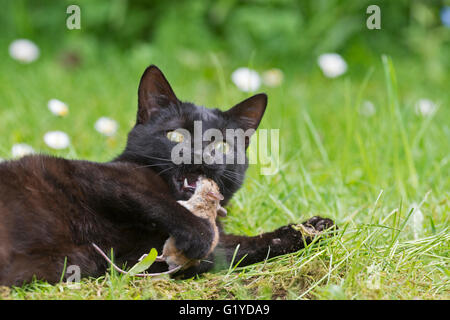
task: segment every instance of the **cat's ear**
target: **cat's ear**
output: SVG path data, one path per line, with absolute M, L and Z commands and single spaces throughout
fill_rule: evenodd
M 172 103 L 176 105 L 180 103 L 167 80 L 159 68 L 154 65 L 150 65 L 144 72 L 141 78 L 138 91 L 138 105 L 137 124 L 143 124 L 149 120 L 153 112 L 159 109 L 167 106 Z
M 253 96 L 241 102 L 233 107 L 229 110 L 225 112 L 230 118 L 232 118 L 243 126 L 242 129 L 245 131 L 249 129 L 253 129 L 256 130 L 262 118 L 266 108 L 268 99 L 266 94 L 262 93 Z

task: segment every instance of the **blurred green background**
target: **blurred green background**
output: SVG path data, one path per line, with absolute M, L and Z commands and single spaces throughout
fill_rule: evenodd
M 280 0 L 223 0 L 215 1 L 199 0 L 137 1 L 117 0 L 106 1 L 96 0 L 62 1 L 40 0 L 25 1 L 21 0 L 7 1 L 3 0 L 0 15 L 1 41 L 7 43 L 17 38 L 28 38 L 36 42 L 47 53 L 56 55 L 68 50 L 79 54 L 83 63 L 94 63 L 101 57 L 117 52 L 126 53 L 129 58 L 151 61 L 153 57 L 194 67 L 209 61 L 203 57 L 211 51 L 219 55 L 223 64 L 235 67 L 251 62 L 260 66 L 270 67 L 274 65 L 294 71 L 311 72 L 316 66 L 316 57 L 323 52 L 338 52 L 351 62 L 353 73 L 364 73 L 364 69 L 379 61 L 380 54 L 388 54 L 424 66 L 424 77 L 434 82 L 442 80 L 450 62 L 449 31 L 441 22 L 440 11 L 449 2 L 442 0 L 418 1 L 399 0 L 393 1 L 376 1 L 366 0 L 350 1 L 328 0 L 304 1 Z M 366 7 L 375 3 L 381 8 L 382 30 L 368 30 L 366 26 Z M 71 3 L 81 7 L 81 30 L 69 30 L 65 27 L 66 9 Z

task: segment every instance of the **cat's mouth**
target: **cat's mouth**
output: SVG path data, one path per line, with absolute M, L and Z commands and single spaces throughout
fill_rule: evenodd
M 175 183 L 178 190 L 184 197 L 188 199 L 189 198 L 194 194 L 197 187 L 197 186 L 198 179 L 200 175 L 198 174 L 189 173 L 191 174 L 186 174 L 181 176 L 177 179 L 176 179 Z

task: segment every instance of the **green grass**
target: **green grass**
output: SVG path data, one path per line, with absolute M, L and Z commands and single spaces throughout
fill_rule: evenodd
M 332 80 L 324 78 L 317 67 L 310 74 L 299 74 L 285 70 L 285 80 L 282 86 L 275 88 L 262 88 L 269 96 L 269 106 L 260 127 L 280 129 L 280 169 L 277 175 L 261 176 L 258 167 L 251 167 L 244 187 L 235 195 L 224 223 L 227 232 L 248 235 L 269 231 L 291 222 L 301 222 L 314 215 L 333 218 L 341 228 L 337 236 L 298 252 L 275 258 L 247 267 L 232 266 L 227 270 L 212 272 L 195 279 L 180 281 L 167 278 L 129 279 L 112 271 L 99 279 L 83 279 L 78 290 L 64 284 L 50 285 L 40 281 L 18 288 L 0 288 L 0 298 L 7 299 L 414 299 L 449 299 L 450 189 L 449 169 L 450 147 L 448 78 L 439 83 L 428 83 L 420 67 L 411 68 L 411 62 L 383 58 L 369 70 L 350 69 L 345 76 Z M 65 70 L 53 57 L 45 56 L 31 65 L 19 65 L 7 56 L 1 56 L 2 68 L 0 75 L 0 157 L 9 158 L 12 144 L 22 142 L 30 144 L 37 150 L 70 158 L 80 158 L 106 162 L 120 152 L 135 118 L 138 80 L 147 64 L 156 63 L 165 73 L 179 98 L 205 106 L 227 108 L 249 96 L 236 89 L 229 79 L 235 65 L 219 55 L 191 58 L 197 62 L 195 66 L 176 62 L 158 53 L 133 52 L 127 57 L 113 52 L 87 61 L 79 70 Z M 45 146 L 42 136 L 50 130 L 63 130 L 71 136 L 72 148 L 56 152 Z M 116 137 L 106 139 L 94 130 L 94 123 L 101 115 L 117 119 L 121 127 Z M 417 115 L 414 109 L 415 100 L 423 97 L 436 101 L 440 107 L 434 115 L 426 117 Z M 71 113 L 65 118 L 56 118 L 47 109 L 47 101 L 54 97 L 68 103 Z M 377 110 L 373 116 L 364 116 L 358 111 L 363 100 L 372 100 Z M 411 208 L 416 204 L 420 205 L 423 221 L 417 220 L 418 216 Z M 258 65 L 252 64 L 253 68 L 262 71 Z

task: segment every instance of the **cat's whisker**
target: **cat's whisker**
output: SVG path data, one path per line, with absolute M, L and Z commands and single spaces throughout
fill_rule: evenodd
M 171 159 L 157 157 L 143 154 L 139 154 L 139 153 L 128 151 L 128 152 L 138 156 L 153 160 L 157 160 L 169 162 L 173 162 L 172 161 Z
M 171 170 L 172 169 L 176 169 L 174 167 L 170 167 L 168 168 L 167 168 L 163 170 L 156 174 L 158 175 L 158 176 L 167 171 Z
M 236 172 L 226 169 L 225 168 L 224 172 L 228 173 L 237 177 L 243 178 L 245 175 L 243 174 L 239 174 L 241 173 Z
M 231 191 L 225 184 L 222 180 L 219 180 L 219 182 L 222 187 L 224 192 L 228 192 Z
M 237 179 L 233 177 L 227 175 L 223 175 L 224 177 L 225 178 L 235 184 L 239 186 L 240 185 L 240 181 Z
M 221 179 L 218 179 L 219 186 L 222 191 L 223 189 L 223 194 L 226 190 L 227 192 L 227 189 L 225 185 Z
M 239 183 L 231 178 L 225 175 L 223 175 L 223 177 L 232 183 L 238 186 L 239 186 Z
M 171 162 L 173 161 L 170 159 L 161 158 L 152 156 L 145 155 L 146 158 L 151 159 L 164 161 Z
M 148 167 L 163 166 L 168 166 L 172 164 L 162 163 L 157 164 L 146 165 L 135 167 L 134 169 L 146 168 Z
M 241 176 L 230 174 L 233 172 L 225 170 L 223 173 L 223 175 L 233 179 L 234 181 L 239 182 L 240 182 L 240 179 L 244 177 L 239 177 Z
M 223 172 L 223 175 L 227 177 L 231 178 L 237 181 L 237 177 L 232 175 L 228 172 Z

